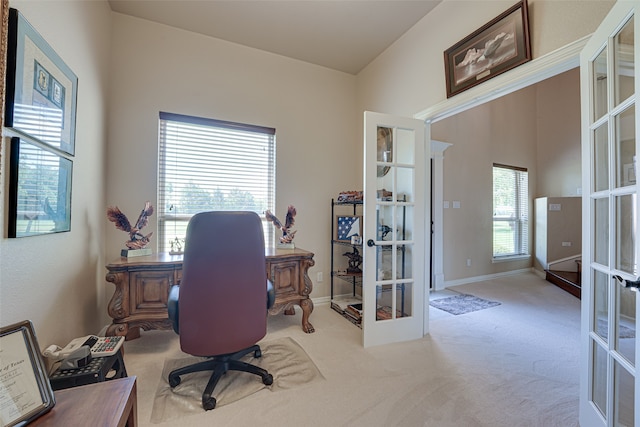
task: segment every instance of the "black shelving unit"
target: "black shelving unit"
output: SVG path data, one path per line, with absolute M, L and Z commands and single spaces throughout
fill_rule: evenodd
M 353 302 L 360 299 L 357 292 L 362 286 L 362 272 L 358 273 L 351 273 L 336 269 L 336 251 L 346 250 L 347 252 L 356 251 L 362 253 L 362 243 L 356 244 L 335 239 L 336 233 L 336 215 L 340 214 L 349 215 L 362 215 L 362 210 L 363 202 L 360 200 L 343 202 L 332 199 L 331 202 L 331 298 L 331 307 L 353 323 L 359 326 L 361 318 L 359 318 L 357 312 L 347 312 L 346 307 L 341 306 L 339 302 L 335 300 L 335 288 L 339 280 L 350 285 Z

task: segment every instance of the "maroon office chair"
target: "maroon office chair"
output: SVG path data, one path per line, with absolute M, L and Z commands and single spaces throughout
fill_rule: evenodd
M 247 372 L 260 376 L 264 385 L 272 385 L 273 377 L 266 370 L 240 360 L 244 356 L 252 352 L 256 358 L 261 357 L 261 349 L 256 343 L 266 335 L 267 311 L 276 296 L 266 276 L 264 237 L 260 217 L 254 212 L 213 211 L 200 213 L 193 216 L 188 224 L 185 245 L 182 279 L 180 285 L 172 287 L 169 300 L 169 316 L 180 337 L 181 348 L 185 353 L 208 358 L 204 361 L 172 371 L 168 379 L 172 388 L 180 384 L 182 375 L 202 371 L 213 371 L 202 396 L 202 405 L 205 410 L 215 409 L 216 399 L 211 395 L 219 379 L 230 370 Z

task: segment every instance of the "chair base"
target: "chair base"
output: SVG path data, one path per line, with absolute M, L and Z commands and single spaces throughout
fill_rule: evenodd
M 220 379 L 227 371 L 231 370 L 251 373 L 261 377 L 264 385 L 271 385 L 273 382 L 273 377 L 266 370 L 254 365 L 238 360 L 250 353 L 254 351 L 254 357 L 258 358 L 262 356 L 261 349 L 257 344 L 250 347 L 233 353 L 209 357 L 209 359 L 184 367 L 173 370 L 168 377 L 169 383 L 172 388 L 180 384 L 181 380 L 180 376 L 191 373 L 205 371 L 213 371 L 202 396 L 202 405 L 205 410 L 210 410 L 215 408 L 216 404 L 216 400 L 212 395 L 214 389 Z

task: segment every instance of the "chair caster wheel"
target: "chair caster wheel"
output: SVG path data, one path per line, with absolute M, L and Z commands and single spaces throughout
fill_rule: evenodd
M 264 385 L 272 385 L 273 383 L 273 377 L 271 374 L 267 374 L 262 380 Z
M 217 403 L 215 398 L 211 397 L 207 398 L 203 398 L 202 403 L 204 410 L 211 410 L 215 408 L 216 404 Z
M 179 376 L 173 377 L 174 376 L 170 376 L 169 379 L 169 384 L 171 388 L 173 388 L 180 384 L 181 380 Z

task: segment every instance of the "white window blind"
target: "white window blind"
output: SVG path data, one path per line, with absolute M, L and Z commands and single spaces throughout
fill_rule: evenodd
M 493 164 L 493 258 L 529 255 L 529 214 L 528 191 L 528 173 L 526 169 L 517 167 Z
M 262 216 L 266 244 L 272 243 L 273 226 L 264 219 L 264 211 L 269 210 L 274 211 L 275 189 L 275 129 L 210 119 L 161 112 L 159 123 L 159 165 L 158 204 L 159 252 L 172 251 L 171 243 L 184 238 L 189 219 L 198 212 L 214 210 L 243 210 L 255 212 Z

